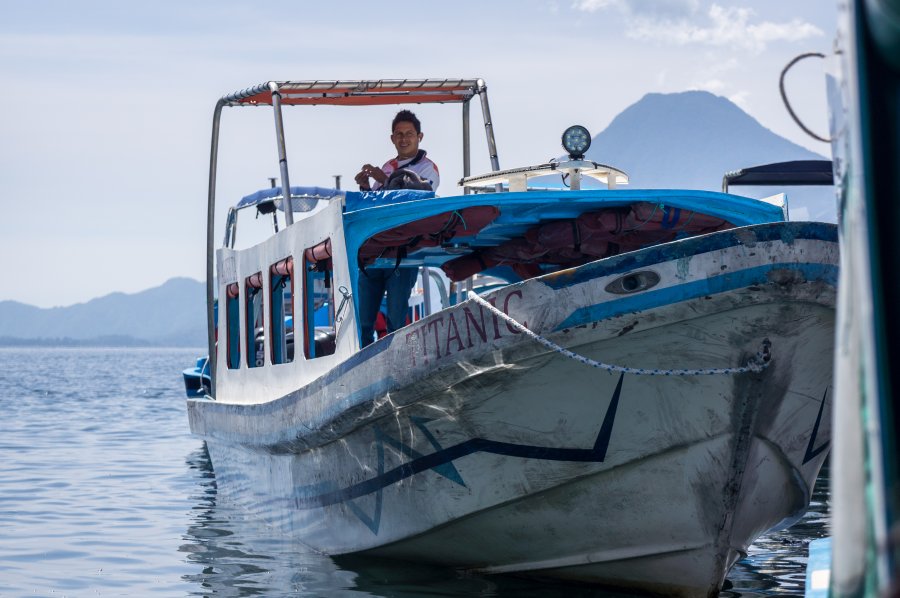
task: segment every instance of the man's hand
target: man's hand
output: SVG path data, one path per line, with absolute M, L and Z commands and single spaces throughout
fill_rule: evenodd
M 362 166 L 361 172 L 356 176 L 357 183 L 361 177 L 371 177 L 380 184 L 384 184 L 387 180 L 388 177 L 382 169 L 370 164 L 366 164 Z
M 387 181 L 388 177 L 382 169 L 380 168 L 369 165 L 365 165 L 370 168 L 369 176 L 375 179 L 378 183 L 383 184 Z
M 370 190 L 369 177 L 364 167 L 362 171 L 355 176 L 355 180 L 359 186 L 361 191 L 366 191 Z

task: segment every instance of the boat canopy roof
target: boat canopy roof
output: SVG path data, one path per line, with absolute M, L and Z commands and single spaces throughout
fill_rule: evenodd
M 420 103 L 457 103 L 466 102 L 486 87 L 482 79 L 388 79 L 366 80 L 318 80 L 266 82 L 225 96 L 220 100 L 226 106 L 243 106 L 272 105 L 272 84 L 276 84 L 283 105 L 326 105 L 363 106 Z
M 284 211 L 284 198 L 281 186 L 277 186 L 260 190 L 244 197 L 236 204 L 229 209 L 225 227 L 224 247 L 234 247 L 237 225 L 238 213 L 246 209 L 255 207 L 258 214 L 273 214 L 273 222 L 274 232 L 278 233 L 278 223 L 275 214 L 276 210 Z M 343 200 L 345 192 L 335 188 L 312 186 L 291 186 L 291 212 L 311 212 L 317 208 L 322 200 L 327 201 L 334 199 Z
M 799 160 L 761 165 L 737 170 L 726 173 L 723 179 L 723 191 L 727 192 L 729 186 L 734 185 L 761 186 L 804 186 L 833 185 L 833 173 L 832 160 Z
M 346 191 L 344 218 L 347 249 L 351 256 L 357 255 L 362 247 L 386 239 L 394 241 L 393 245 L 405 246 L 405 257 L 398 258 L 390 246 L 386 252 L 375 252 L 374 267 L 395 267 L 400 261 L 407 266 L 440 266 L 457 256 L 520 241 L 547 223 L 567 228 L 580 217 L 601 214 L 625 214 L 638 205 L 656 214 L 657 224 L 638 222 L 635 230 L 645 229 L 655 235 L 646 245 L 674 239 L 684 225 L 696 224 L 708 217 L 732 227 L 785 220 L 780 207 L 759 200 L 709 191 L 656 189 L 597 189 L 579 191 L 555 190 L 477 194 L 435 198 L 431 192 L 408 190 L 364 192 Z M 441 215 L 457 215 L 459 221 L 454 238 L 423 245 L 421 240 L 436 237 L 436 230 L 419 230 L 417 223 L 432 224 L 429 219 Z M 474 225 L 467 220 L 483 218 L 484 214 L 474 213 L 472 208 L 490 208 L 494 211 L 488 221 Z M 630 231 L 617 227 L 610 239 Z M 660 228 L 672 238 L 657 239 Z M 444 232 L 439 222 L 437 233 Z M 641 237 L 632 231 L 630 238 Z

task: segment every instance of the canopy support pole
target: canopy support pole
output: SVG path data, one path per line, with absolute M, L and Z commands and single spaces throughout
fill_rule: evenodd
M 463 178 L 470 176 L 471 164 L 470 141 L 470 100 L 465 100 L 462 105 L 462 133 L 463 155 Z M 469 194 L 470 190 L 464 187 L 464 194 Z
M 483 80 L 479 79 L 476 92 L 480 97 L 488 148 L 492 171 L 499 171 L 500 167 L 490 112 L 486 86 Z M 496 191 L 502 191 L 502 185 L 498 183 Z
M 279 165 L 281 177 L 282 189 L 282 194 L 285 204 L 285 222 L 287 227 L 293 224 L 293 214 L 290 183 L 289 178 L 281 103 L 281 94 L 277 83 L 273 81 L 268 84 L 272 94 L 272 104 L 274 111 L 276 134 L 276 139 L 279 157 Z
M 215 194 L 216 190 L 217 160 L 220 123 L 222 109 L 225 104 L 224 100 L 218 100 L 214 111 L 211 140 L 209 177 L 208 184 L 207 231 L 206 293 L 207 305 L 208 348 L 210 375 L 210 396 L 215 397 L 217 362 L 216 345 L 215 296 L 215 289 L 216 279 L 214 269 Z

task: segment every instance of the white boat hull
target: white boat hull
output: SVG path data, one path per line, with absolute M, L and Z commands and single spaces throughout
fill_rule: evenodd
M 525 573 L 687 596 L 716 594 L 732 564 L 762 532 L 797 519 L 804 512 L 829 443 L 837 243 L 833 226 L 781 223 L 744 228 L 654 247 L 501 289 L 486 296 L 497 308 L 553 342 L 597 362 L 672 372 L 655 376 L 597 370 L 544 347 L 471 301 L 426 318 L 371 346 L 316 381 L 285 396 L 232 404 L 203 400 L 189 400 L 191 430 L 207 439 L 220 493 L 317 550 L 329 554 L 360 553 L 427 561 L 495 573 Z M 724 375 L 674 375 L 674 370 L 742 367 L 769 340 L 772 360 L 764 371 Z M 610 285 L 641 272 L 651 272 L 659 282 L 633 292 L 609 292 Z

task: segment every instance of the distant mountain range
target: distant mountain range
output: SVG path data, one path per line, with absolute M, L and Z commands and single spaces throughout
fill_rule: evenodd
M 606 129 L 594 137 L 586 158 L 622 169 L 630 176 L 630 188 L 686 188 L 720 190 L 722 177 L 726 171 L 778 161 L 819 159 L 823 157 L 783 138 L 765 128 L 729 100 L 706 92 L 693 91 L 673 94 L 648 94 L 617 116 Z M 174 278 L 156 288 L 133 294 L 115 293 L 77 305 L 45 309 L 10 301 L 0 302 L 0 345 L 149 346 L 206 346 L 205 284 L 186 278 Z M 836 221 L 831 189 L 794 189 L 789 190 L 792 218 Z M 733 191 L 757 197 L 774 194 L 781 189 L 740 188 Z
M 134 294 L 115 293 L 83 303 L 66 307 L 40 308 L 13 301 L 0 301 L 0 345 L 109 346 L 183 346 L 206 347 L 205 283 L 188 278 L 173 278 L 158 287 Z

